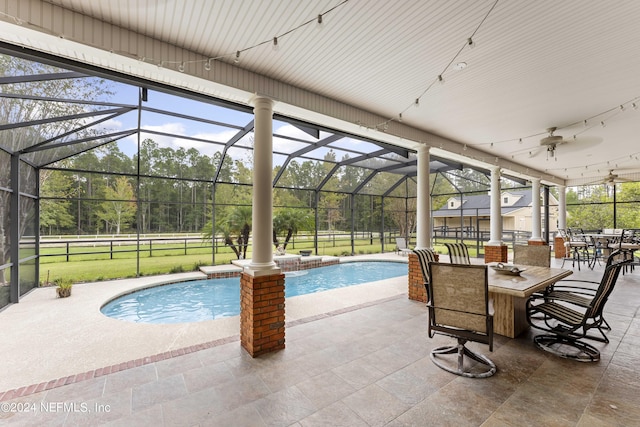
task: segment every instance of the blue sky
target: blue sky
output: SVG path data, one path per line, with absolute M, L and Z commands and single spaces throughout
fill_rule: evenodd
M 245 126 L 253 117 L 252 114 L 239 111 L 164 93 L 150 90 L 146 104 L 149 107 L 189 115 L 203 117 L 217 122 L 228 123 L 241 127 Z M 224 143 L 237 133 L 237 129 L 198 122 L 168 115 L 142 112 L 142 129 L 220 142 Z M 142 134 L 142 139 L 151 138 L 162 147 L 183 148 L 188 149 L 193 147 L 203 154 L 210 155 L 223 149 L 220 145 L 152 134 Z M 134 105 L 138 103 L 138 87 L 113 82 L 112 88 L 115 93 L 112 102 Z M 109 121 L 103 125 L 112 131 L 117 131 L 137 128 L 138 112 L 134 111 Z M 299 129 L 287 123 L 275 121 L 273 127 L 275 133 L 310 141 L 316 140 Z M 274 151 L 290 153 L 304 147 L 303 143 L 281 138 L 273 138 Z M 371 151 L 377 149 L 373 144 L 347 138 L 337 143 L 358 150 Z M 135 154 L 138 136 L 134 135 L 119 141 L 119 148 L 129 156 Z M 238 148 L 230 150 L 229 155 L 236 159 L 251 161 L 252 151 Z M 323 147 L 308 154 L 308 156 L 321 160 L 330 148 Z M 250 134 L 239 142 L 239 146 L 251 146 Z M 275 165 L 281 164 L 285 157 L 275 155 L 274 160 Z M 339 160 L 347 153 L 335 150 Z M 329 135 L 321 132 L 321 139 Z

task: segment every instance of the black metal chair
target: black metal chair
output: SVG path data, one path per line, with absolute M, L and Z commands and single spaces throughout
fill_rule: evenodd
M 436 254 L 433 250 L 429 249 L 414 249 L 413 251 L 416 255 L 418 259 L 422 274 L 424 282 L 425 289 L 427 294 L 427 301 L 429 298 L 428 283 L 430 279 L 429 264 L 431 262 L 437 262 Z
M 570 286 L 562 284 L 573 280 L 560 281 L 546 292 L 539 294 L 533 294 L 526 302 L 526 317 L 529 324 L 534 328 L 548 332 L 548 334 L 539 335 L 534 338 L 536 346 L 557 356 L 583 361 L 596 361 L 600 359 L 600 353 L 598 349 L 582 340 L 586 338 L 606 343 L 610 342 L 603 330 L 609 328 L 603 316 L 603 310 L 609 296 L 613 290 L 621 269 L 631 261 L 619 259 L 619 251 L 611 254 L 601 280 L 595 289 L 584 286 Z M 590 333 L 592 329 L 598 331 L 600 335 L 594 335 Z M 582 284 L 595 282 L 577 280 Z
M 628 271 L 633 272 L 634 268 L 635 254 L 636 250 L 640 249 L 640 243 L 635 229 L 623 229 L 620 234 L 620 235 L 612 239 L 609 244 L 609 249 L 614 250 L 619 250 L 625 259 L 631 260 L 623 269 L 623 275 Z
M 465 346 L 467 341 L 479 342 L 489 345 L 489 351 L 493 350 L 493 308 L 488 296 L 488 278 L 487 265 L 446 264 L 431 262 L 429 266 L 430 278 L 428 284 L 429 304 L 429 321 L 428 332 L 430 339 L 437 333 L 456 338 L 458 344 L 434 348 L 430 354 L 431 360 L 440 368 L 452 373 L 466 377 L 479 378 L 489 377 L 497 371 L 496 365 L 487 357 L 471 350 Z M 465 364 L 466 358 L 479 363 Z M 443 357 L 455 353 L 456 359 Z
M 587 266 L 591 266 L 591 262 L 589 252 L 589 244 L 581 229 L 575 230 L 570 229 L 566 230 L 559 229 L 558 232 L 563 239 L 566 251 L 565 257 L 563 259 L 562 268 L 567 259 L 572 259 L 572 267 L 575 267 L 577 261 L 578 270 L 580 271 L 580 263 L 585 262 Z
M 447 248 L 451 264 L 471 264 L 470 257 L 467 245 L 463 243 L 444 243 Z

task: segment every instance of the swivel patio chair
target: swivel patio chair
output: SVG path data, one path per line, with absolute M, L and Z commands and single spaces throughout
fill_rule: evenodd
M 572 301 L 583 306 L 588 305 L 590 301 L 595 295 L 601 282 L 588 280 L 574 279 L 563 279 L 548 287 L 543 291 L 534 294 L 541 295 L 551 299 L 557 298 L 567 301 Z M 625 255 L 620 251 L 612 251 L 607 258 L 605 268 L 617 261 L 625 261 Z M 605 330 L 610 330 L 611 328 L 603 316 L 602 325 L 598 328 L 603 335 Z
M 589 339 L 606 343 L 610 342 L 602 329 L 609 327 L 603 317 L 603 310 L 609 296 L 613 290 L 621 269 L 630 260 L 619 260 L 617 253 L 613 253 L 610 258 L 597 289 L 565 286 L 561 282 L 571 282 L 570 280 L 562 281 L 555 285 L 550 292 L 541 294 L 533 294 L 526 302 L 526 314 L 527 322 L 534 328 L 542 330 L 548 333 L 534 337 L 534 341 L 537 347 L 543 350 L 562 357 L 588 362 L 600 360 L 600 353 L 597 348 L 582 339 Z M 594 335 L 590 333 L 592 329 L 597 330 L 601 335 Z M 584 281 L 577 281 L 583 283 L 589 283 Z
M 550 267 L 551 252 L 549 245 L 514 245 L 514 255 L 513 264 L 545 267 Z
M 466 244 L 462 243 L 444 243 L 447 248 L 451 264 L 471 264 L 468 248 Z
M 427 295 L 427 301 L 429 298 L 428 282 L 430 281 L 429 263 L 433 262 L 437 262 L 436 255 L 434 251 L 430 249 L 414 249 L 413 251 L 416 255 L 418 259 L 422 274 L 425 288 Z
M 491 352 L 493 348 L 493 308 L 488 296 L 488 278 L 487 265 L 446 264 L 430 262 L 429 266 L 430 278 L 428 284 L 429 304 L 429 321 L 428 332 L 430 339 L 437 333 L 458 339 L 456 345 L 444 346 L 433 349 L 430 354 L 431 360 L 440 368 L 460 376 L 476 378 L 488 377 L 496 373 L 496 366 L 489 358 L 466 347 L 466 342 L 471 341 L 487 344 Z M 471 363 L 465 363 L 466 359 L 471 359 Z M 455 354 L 455 358 L 445 356 Z

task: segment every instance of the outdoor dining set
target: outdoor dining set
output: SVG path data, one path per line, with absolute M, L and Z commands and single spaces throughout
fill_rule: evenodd
M 607 333 L 611 329 L 602 312 L 621 272 L 631 270 L 638 243 L 634 240 L 636 235 L 625 230 L 620 233 L 611 233 L 611 238 L 599 245 L 594 237 L 580 246 L 573 246 L 574 240 L 568 239 L 567 258 L 577 263 L 585 262 L 592 270 L 598 262 L 605 267 L 600 281 L 566 279 L 574 272 L 570 269 L 551 267 L 551 248 L 547 245 L 515 245 L 513 263 L 472 264 L 465 243 L 446 244 L 449 254 L 449 262 L 439 262 L 439 255 L 430 249 L 416 249 L 412 252 L 417 256 L 424 279 L 429 313 L 428 335 L 431 339 L 436 333 L 457 339 L 456 343 L 435 348 L 430 353 L 431 360 L 439 367 L 455 374 L 467 377 L 484 378 L 492 375 L 499 369 L 488 357 L 466 346 L 469 341 L 486 344 L 492 352 L 494 334 L 514 338 L 531 328 L 544 332 L 533 337 L 536 346 L 557 356 L 584 362 L 600 361 L 600 350 L 588 341 L 608 343 Z M 573 237 L 581 236 L 587 239 L 588 233 L 573 233 Z
M 586 232 L 580 228 L 569 228 L 567 229 L 559 229 L 558 234 L 562 239 L 564 244 L 565 254 L 563 258 L 563 268 L 565 261 L 570 260 L 573 267 L 580 269 L 580 265 L 584 264 L 593 269 L 598 265 L 602 265 L 602 261 L 607 259 L 611 252 L 619 249 L 630 261 L 623 271 L 625 273 L 628 271 L 633 271 L 635 265 L 640 265 L 640 260 L 636 255 L 636 251 L 640 249 L 640 229 L 605 229 L 595 232 Z

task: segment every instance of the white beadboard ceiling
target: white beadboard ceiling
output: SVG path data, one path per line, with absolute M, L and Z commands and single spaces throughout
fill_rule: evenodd
M 396 121 L 401 113 L 404 124 L 445 137 L 470 147 L 550 174 L 573 184 L 595 181 L 613 171 L 621 176 L 640 178 L 640 112 L 632 104 L 640 105 L 640 1 L 636 0 L 536 0 L 417 0 L 412 1 L 364 0 L 318 0 L 310 1 L 290 0 L 51 0 L 47 2 L 216 59 L 212 66 L 221 61 L 233 63 L 234 51 L 242 51 L 236 66 Z M 556 133 L 569 141 L 558 146 L 552 158 L 539 143 L 549 127 L 558 127 Z M 314 19 L 324 12 L 322 29 L 315 22 L 296 29 L 302 23 Z M 204 64 L 186 59 L 186 73 Z M 478 28 L 473 49 L 466 47 L 466 40 Z M 269 40 L 278 35 L 279 50 L 274 51 Z M 455 71 L 454 64 L 466 61 L 466 69 Z M 161 51 L 150 61 L 163 61 Z M 435 82 L 441 73 L 445 84 Z M 365 123 L 372 128 L 380 123 Z M 412 106 L 419 97 L 419 106 Z

